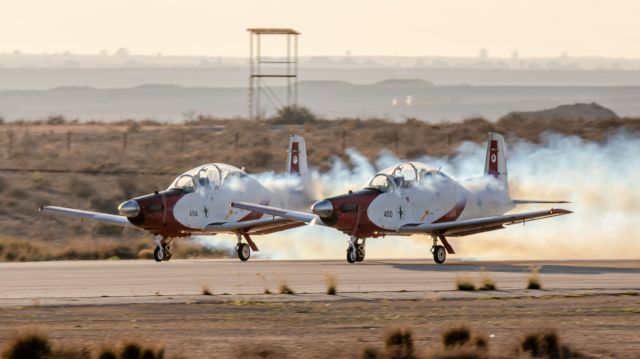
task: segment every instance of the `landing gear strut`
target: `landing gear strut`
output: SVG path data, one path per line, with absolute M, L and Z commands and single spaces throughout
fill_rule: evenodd
M 433 255 L 434 261 L 438 264 L 443 264 L 446 259 L 447 253 L 455 253 L 444 236 L 439 236 L 433 235 L 433 245 L 430 250 Z M 438 245 L 438 237 L 442 241 L 444 245 Z
M 365 257 L 365 238 L 361 239 L 352 236 L 350 240 L 349 245 L 347 249 L 347 256 L 346 256 L 348 263 L 362 262 Z
M 172 256 L 172 245 L 173 239 L 165 240 L 164 236 L 157 235 L 154 240 L 155 248 L 153 254 L 154 259 L 156 262 L 169 261 Z
M 237 235 L 238 243 L 236 247 L 236 251 L 238 256 L 241 261 L 247 261 L 250 257 L 251 253 L 251 249 L 248 243 L 242 243 L 241 238 L 242 238 L 240 234 Z

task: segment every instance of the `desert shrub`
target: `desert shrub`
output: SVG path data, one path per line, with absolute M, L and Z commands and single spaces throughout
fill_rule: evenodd
M 540 267 L 536 267 L 532 268 L 530 277 L 528 279 L 527 289 L 532 290 L 538 290 L 542 289 L 542 283 L 539 277 L 539 275 Z
M 493 291 L 497 289 L 497 287 L 495 283 L 491 278 L 487 277 L 485 277 L 482 281 L 482 283 L 480 287 L 478 289 L 482 291 Z
M 388 358 L 403 359 L 415 358 L 413 338 L 411 330 L 406 328 L 395 328 L 386 332 L 385 337 L 385 344 L 386 354 Z
M 203 285 L 202 290 L 202 295 L 206 295 L 209 296 L 213 295 L 208 286 L 208 285 L 204 284 L 206 285 Z
M 293 105 L 295 106 L 286 106 L 278 110 L 277 115 L 270 119 L 269 122 L 273 124 L 301 124 L 314 123 L 318 121 L 318 118 L 306 107 Z
M 43 334 L 36 332 L 26 332 L 19 334 L 11 340 L 5 345 L 5 349 L 2 353 L 2 359 L 47 359 L 51 357 L 52 353 L 52 348 L 48 338 Z
M 520 355 L 524 354 L 532 358 L 569 359 L 587 358 L 587 356 L 580 352 L 572 348 L 568 344 L 563 344 L 555 331 L 547 329 L 536 332 L 529 333 L 523 336 L 516 351 Z
M 456 281 L 456 286 L 458 290 L 463 291 L 475 291 L 476 289 L 475 285 L 470 277 L 458 277 Z
M 285 283 L 281 283 L 279 290 L 280 294 L 295 294 L 295 292 Z
M 66 120 L 64 116 L 60 115 L 49 115 L 46 121 L 46 124 L 49 125 L 61 125 L 66 123 Z
M 471 339 L 471 331 L 468 327 L 464 326 L 460 326 L 451 328 L 442 333 L 442 342 L 445 348 L 451 348 L 457 346 L 462 346 L 467 344 Z
M 331 273 L 326 273 L 325 276 L 325 281 L 327 288 L 327 292 L 325 292 L 329 295 L 336 295 L 337 291 L 337 277 L 335 274 Z

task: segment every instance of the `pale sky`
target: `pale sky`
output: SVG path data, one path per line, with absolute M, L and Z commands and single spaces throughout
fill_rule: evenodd
M 59 52 L 68 50 L 74 53 L 95 54 L 104 49 L 111 52 L 122 46 L 137 54 L 248 56 L 248 42 L 247 27 L 291 27 L 303 33 L 300 39 L 300 55 L 343 55 L 349 50 L 353 55 L 430 56 L 476 56 L 481 48 L 487 48 L 490 56 L 509 57 L 514 49 L 523 57 L 559 56 L 565 50 L 572 56 L 595 56 L 640 58 L 640 2 L 636 0 L 531 0 L 391 0 L 387 1 L 369 0 L 227 0 L 2 0 L 0 4 L 0 52 L 10 52 L 19 48 L 23 53 Z

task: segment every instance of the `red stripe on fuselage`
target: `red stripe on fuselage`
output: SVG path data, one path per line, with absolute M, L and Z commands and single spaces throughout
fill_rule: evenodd
M 260 219 L 261 218 L 263 214 L 258 212 L 252 211 L 245 216 L 238 220 L 238 222 Z M 267 206 L 269 203 L 269 201 L 263 201 L 259 204 L 262 205 Z
M 444 215 L 432 223 L 436 223 L 449 222 L 454 221 L 458 219 L 466 206 L 467 200 L 467 196 L 463 194 L 453 208 Z

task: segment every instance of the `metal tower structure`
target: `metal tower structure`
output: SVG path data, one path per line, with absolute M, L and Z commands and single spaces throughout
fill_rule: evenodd
M 250 35 L 250 60 L 249 89 L 248 96 L 249 118 L 253 120 L 260 120 L 262 115 L 261 108 L 261 97 L 266 98 L 274 108 L 296 105 L 297 101 L 298 49 L 298 36 L 300 33 L 292 29 L 282 28 L 251 28 L 247 29 Z M 263 35 L 278 35 L 286 37 L 286 57 L 266 57 L 262 54 L 261 39 Z M 265 81 L 266 78 L 286 79 L 286 101 L 284 104 L 277 95 L 268 85 Z

